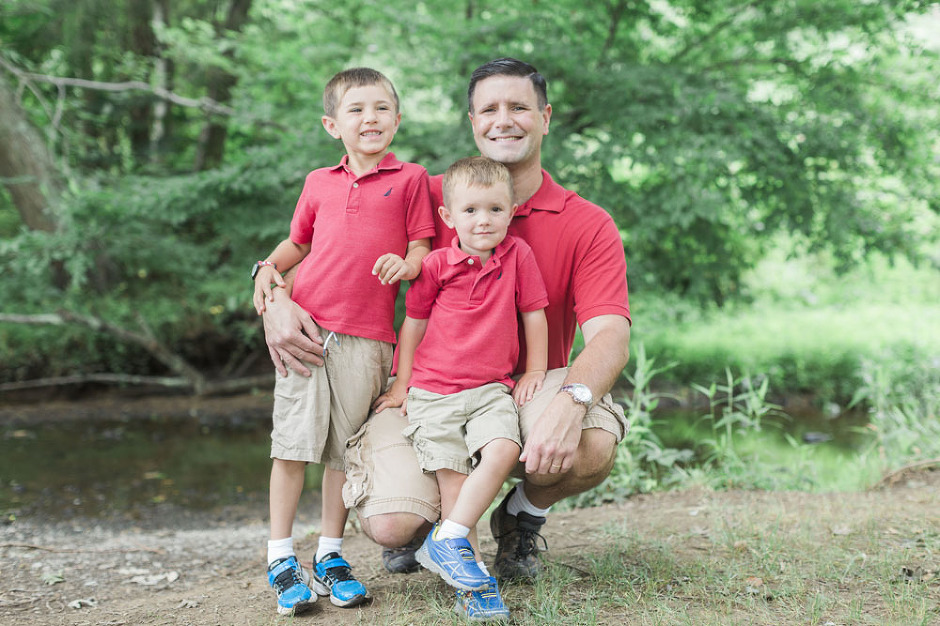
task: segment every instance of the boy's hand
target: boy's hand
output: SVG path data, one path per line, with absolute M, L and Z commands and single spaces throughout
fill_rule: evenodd
M 385 393 L 380 396 L 373 404 L 372 409 L 377 414 L 387 408 L 401 407 L 400 412 L 402 415 L 406 415 L 407 395 L 407 390 L 405 385 L 398 385 L 396 379 Z
M 516 384 L 513 390 L 512 395 L 518 406 L 522 406 L 533 398 L 535 393 L 542 388 L 546 373 L 545 371 L 533 371 L 524 373 Z
M 259 270 L 255 278 L 255 288 L 253 298 L 253 303 L 258 315 L 262 315 L 266 309 L 266 301 L 273 301 L 273 293 L 272 282 L 278 287 L 285 288 L 286 284 L 280 273 L 272 266 L 263 266 Z
M 410 263 L 398 255 L 391 253 L 387 253 L 378 258 L 373 268 L 372 274 L 378 277 L 382 284 L 392 284 L 400 280 L 411 280 L 416 278 L 421 268 Z

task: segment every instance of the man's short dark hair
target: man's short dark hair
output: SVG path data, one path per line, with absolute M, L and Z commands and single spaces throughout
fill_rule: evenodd
M 493 60 L 480 66 L 472 73 L 468 89 L 468 111 L 473 114 L 473 97 L 476 85 L 480 81 L 493 76 L 511 76 L 527 78 L 531 81 L 537 96 L 539 109 L 543 109 L 548 105 L 546 80 L 537 70 L 534 66 L 513 58 L 506 57 Z

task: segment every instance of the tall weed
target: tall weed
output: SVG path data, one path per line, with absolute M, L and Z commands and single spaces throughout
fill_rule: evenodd
M 890 471 L 911 463 L 940 458 L 940 356 L 929 358 L 913 358 L 909 355 L 885 353 L 878 358 L 864 360 L 861 367 L 862 387 L 855 393 L 851 406 L 862 404 L 868 407 L 869 423 L 864 429 L 872 435 L 871 443 L 862 453 L 863 458 L 876 457 L 883 471 Z

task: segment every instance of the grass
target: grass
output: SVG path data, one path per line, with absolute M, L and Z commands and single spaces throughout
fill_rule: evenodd
M 706 626 L 857 625 L 906 626 L 940 624 L 940 539 L 935 508 L 903 505 L 931 488 L 925 486 L 921 491 L 810 495 L 805 493 L 723 492 L 693 489 L 591 512 L 571 511 L 554 516 L 544 574 L 536 583 L 506 583 L 500 588 L 515 625 L 557 625 Z M 375 590 L 377 601 L 360 615 L 359 624 L 465 624 L 452 613 L 453 591 L 427 572 L 406 577 L 396 577 Z
M 901 260 L 890 266 L 884 259 L 872 258 L 869 264 L 846 275 L 833 275 L 826 262 L 809 258 L 787 259 L 772 253 L 751 276 L 747 291 L 751 298 L 721 309 L 700 308 L 672 296 L 657 294 L 633 294 L 633 343 L 644 342 L 648 353 L 662 363 L 676 363 L 662 380 L 682 384 L 721 379 L 726 366 L 739 373 L 765 374 L 776 393 L 811 392 L 824 401 L 848 402 L 861 382 L 859 371 L 863 359 L 888 358 L 936 358 L 940 351 L 940 271 L 932 267 L 913 267 Z

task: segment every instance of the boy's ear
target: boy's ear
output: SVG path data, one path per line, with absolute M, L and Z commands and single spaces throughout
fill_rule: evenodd
M 510 210 L 510 215 L 512 218 L 515 214 L 518 208 L 518 204 L 513 204 L 512 208 Z
M 439 214 L 447 226 L 454 229 L 454 224 L 449 211 L 443 204 L 438 209 Z
M 324 128 L 330 135 L 336 139 L 341 139 L 341 135 L 338 129 L 335 119 L 331 117 L 324 115 L 321 119 Z

